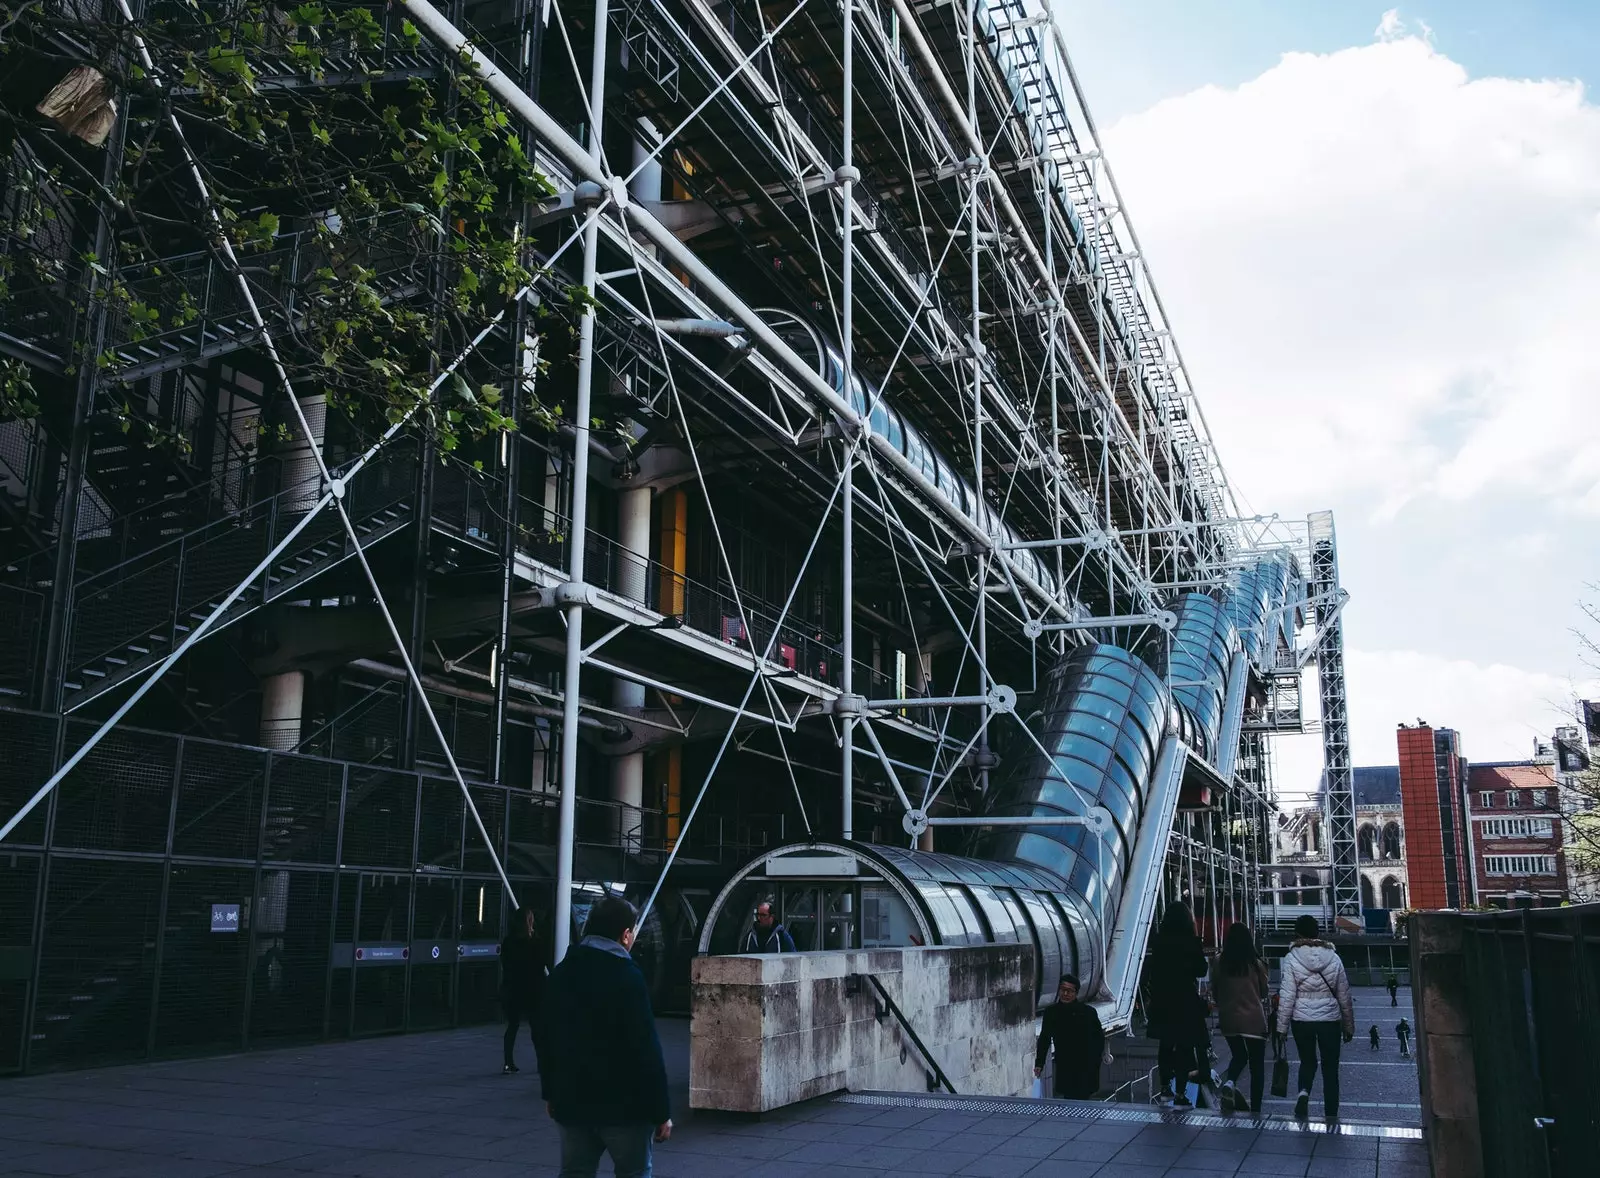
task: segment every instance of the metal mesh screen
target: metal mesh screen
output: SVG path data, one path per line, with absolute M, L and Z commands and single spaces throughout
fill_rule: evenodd
M 450 1025 L 453 1013 L 453 961 L 458 938 L 456 933 L 457 881 L 453 878 L 440 879 L 418 878 L 415 888 L 410 983 L 408 1001 L 409 1027 L 415 1029 Z
M 57 722 L 54 718 L 19 712 L 0 711 L 0 749 L 4 750 L 5 770 L 0 776 L 0 819 L 8 820 L 49 777 L 53 771 Z M 39 845 L 44 841 L 48 804 L 41 803 L 6 839 L 6 846 Z
M 88 754 L 60 785 L 52 845 L 106 850 L 160 852 L 166 850 L 172 788 L 178 745 L 177 738 L 133 730 L 114 730 Z M 67 749 L 78 749 L 96 729 L 93 723 L 68 722 Z
M 502 906 L 504 887 L 498 880 L 467 880 L 461 882 L 459 897 L 459 931 L 461 942 L 469 944 L 483 944 L 500 941 L 502 935 Z M 500 967 L 497 955 L 467 957 L 461 961 L 457 977 L 458 1018 L 463 1022 L 489 1021 L 500 1017 L 499 991 Z M 527 903 L 533 891 L 533 884 L 518 884 L 519 899 Z
M 354 993 L 351 1022 L 351 1034 L 365 1034 L 398 1030 L 404 1027 L 406 967 L 394 964 L 365 964 L 354 967 Z M 359 911 L 356 922 L 357 945 L 408 942 L 411 879 L 402 876 L 368 874 L 360 877 Z
M 252 955 L 250 967 L 253 976 L 249 1030 L 251 1041 L 316 1037 L 323 1032 L 335 877 L 332 873 L 283 870 L 264 870 L 251 915 Z
M 260 833 L 260 802 L 268 756 L 265 752 L 234 746 L 190 740 L 185 745 L 180 773 L 173 852 L 179 854 L 255 860 Z
M 239 1047 L 242 1038 L 249 937 L 244 926 L 252 914 L 253 868 L 174 866 L 170 875 L 157 1003 L 155 1050 Z
M 340 764 L 305 757 L 273 755 L 266 799 L 266 821 L 262 852 L 263 860 L 276 862 L 333 863 L 337 846 L 339 809 L 344 769 Z
M 44 919 L 42 953 L 30 1051 L 30 1066 L 37 1070 L 65 1064 L 104 1063 L 143 1055 L 147 1047 L 161 886 L 161 864 L 79 860 L 57 854 L 52 861 Z
M 346 802 L 342 861 L 347 864 L 411 868 L 412 863 L 414 810 L 419 779 L 415 775 L 386 770 L 361 768 L 351 770 Z
M 33 934 L 40 860 L 35 856 L 14 855 L 0 859 L 0 1072 L 14 1071 L 21 1065 L 25 1003 L 33 962 Z
M 502 855 L 505 839 L 506 791 L 495 787 L 470 786 L 471 795 L 485 829 L 493 845 L 495 855 Z M 466 871 L 488 873 L 495 871 L 494 862 L 475 823 L 468 816 L 464 828 L 464 867 Z
M 418 826 L 417 863 L 453 869 L 460 866 L 462 840 L 463 804 L 459 788 L 454 780 L 423 777 L 420 792 L 420 812 Z M 477 837 L 474 829 L 470 837 Z

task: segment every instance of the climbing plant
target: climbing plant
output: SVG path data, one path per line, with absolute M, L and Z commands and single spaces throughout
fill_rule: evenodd
M 93 357 L 114 388 L 124 349 L 244 318 L 245 309 L 221 243 L 229 241 L 274 337 L 297 396 L 320 393 L 366 432 L 414 413 L 446 452 L 470 438 L 518 428 L 508 412 L 509 348 L 465 364 L 428 397 L 436 376 L 523 287 L 541 283 L 520 230 L 529 207 L 554 191 L 530 157 L 521 130 L 469 69 L 432 45 L 395 9 L 380 3 L 283 3 L 270 0 L 144 0 L 131 23 L 78 0 L 0 3 L 0 97 L 0 134 L 12 149 L 7 197 L 0 208 L 0 306 L 24 287 L 64 297 L 78 317 L 99 302 L 109 325 L 108 346 Z M 551 287 L 529 307 L 530 325 L 548 359 L 569 346 L 583 293 Z M 114 259 L 84 252 L 82 231 L 58 224 L 67 208 L 81 219 L 104 209 L 116 225 Z M 24 366 L 6 363 L 0 415 L 34 415 L 41 400 Z M 50 118 L 36 96 L 56 79 L 56 96 L 70 83 L 87 98 Z M 120 150 L 123 158 L 110 183 L 101 180 L 103 152 Z M 548 410 L 525 402 L 522 419 L 549 424 Z M 151 69 L 135 46 L 135 32 L 150 55 Z M 138 417 L 130 397 L 118 411 Z

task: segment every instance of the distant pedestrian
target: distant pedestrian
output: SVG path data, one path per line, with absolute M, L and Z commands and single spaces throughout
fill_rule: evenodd
M 1371 1050 L 1376 1051 L 1380 1050 L 1380 1033 L 1377 1024 L 1372 1024 L 1369 1034 Z
M 1409 1043 L 1411 1034 L 1410 1024 L 1403 1016 L 1396 1027 L 1396 1033 L 1400 1046 L 1400 1054 L 1404 1057 L 1410 1057 Z
M 1097 1013 L 1088 1003 L 1078 1001 L 1079 981 L 1075 975 L 1068 973 L 1060 979 L 1055 1003 L 1045 1009 L 1037 1043 L 1034 1076 L 1041 1076 L 1047 1055 L 1053 1047 L 1055 1055 L 1053 1094 L 1056 1098 L 1089 1100 L 1099 1092 L 1102 1057 L 1105 1049 L 1105 1034 Z
M 745 939 L 741 952 L 748 953 L 771 953 L 796 952 L 796 946 L 790 934 L 782 924 L 776 922 L 770 902 L 762 902 L 756 906 L 752 926 Z
M 652 1141 L 665 1142 L 672 1132 L 666 1069 L 645 979 L 630 957 L 638 914 L 620 895 L 602 897 L 590 911 L 582 941 L 551 971 L 545 995 L 540 1074 L 547 1111 L 560 1127 L 562 1178 L 595 1178 L 602 1155 L 610 1153 L 617 1178 L 649 1178 L 652 1172 Z
M 1283 959 L 1280 992 L 1279 1030 L 1292 1032 L 1300 1061 L 1295 1115 L 1302 1119 L 1307 1115 L 1310 1091 L 1315 1080 L 1319 1055 L 1322 1063 L 1325 1117 L 1330 1121 L 1337 1120 L 1339 1104 L 1339 1063 L 1341 1042 L 1350 1043 L 1354 1033 L 1354 1012 L 1345 969 L 1332 945 L 1319 937 L 1320 930 L 1315 917 L 1306 913 L 1295 922 L 1296 939 Z
M 1398 1007 L 1397 995 L 1398 987 L 1398 978 L 1392 971 L 1387 974 L 1386 980 L 1386 984 L 1391 1000 L 1391 1007 Z
M 1269 985 L 1267 964 L 1258 953 L 1249 927 L 1237 921 L 1227 929 L 1220 955 L 1211 967 L 1211 992 L 1218 1011 L 1220 1030 L 1229 1045 L 1231 1056 L 1220 1095 L 1222 1110 L 1261 1111 L 1265 1079 L 1264 1063 L 1266 1039 L 1269 1031 L 1267 1016 Z M 1248 1064 L 1252 1090 L 1248 1103 L 1238 1091 L 1235 1083 Z
M 1151 1033 L 1159 1040 L 1158 1064 L 1162 1090 L 1157 1099 L 1181 1108 L 1192 1107 L 1185 1088 L 1196 1071 L 1202 1083 L 1208 1076 L 1209 1033 L 1206 1024 L 1206 1005 L 1197 988 L 1197 979 L 1206 974 L 1208 964 L 1189 909 L 1179 901 L 1168 906 L 1155 937 L 1155 944 L 1148 966 L 1150 1004 L 1149 1021 Z
M 514 1057 L 515 1042 L 522 1024 L 526 1021 L 535 1051 L 539 1051 L 539 1015 L 546 978 L 547 957 L 543 941 L 538 934 L 535 915 L 530 907 L 522 907 L 517 912 L 500 950 L 501 978 L 500 999 L 507 1026 L 503 1037 L 503 1074 L 518 1072 Z

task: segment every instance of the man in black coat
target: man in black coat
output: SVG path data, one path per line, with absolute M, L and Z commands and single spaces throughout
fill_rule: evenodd
M 630 903 L 618 896 L 606 896 L 593 906 L 584 929 L 585 936 L 551 972 L 545 988 L 539 1061 L 543 1096 L 549 1115 L 560 1124 L 562 1178 L 596 1175 L 602 1154 L 610 1152 L 617 1178 L 648 1178 L 652 1171 L 651 1143 L 667 1141 L 671 1132 L 667 1075 L 645 980 L 629 955 L 638 914 Z
M 1077 1001 L 1079 986 L 1077 977 L 1069 973 L 1062 977 L 1059 984 L 1056 1003 L 1045 1010 L 1037 1044 L 1034 1074 L 1040 1077 L 1048 1053 L 1053 1046 L 1055 1053 L 1055 1065 L 1053 1095 L 1057 1098 L 1092 1099 L 1100 1088 L 1100 1071 L 1105 1044 L 1105 1035 L 1097 1014 L 1091 1005 Z

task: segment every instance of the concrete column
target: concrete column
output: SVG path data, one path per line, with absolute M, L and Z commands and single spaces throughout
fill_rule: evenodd
M 637 561 L 631 561 L 625 556 L 617 587 L 625 595 L 637 601 L 646 601 L 649 566 L 651 509 L 651 488 L 641 487 L 624 490 L 619 497 L 618 534 L 621 547 Z M 619 804 L 620 844 L 633 851 L 639 848 L 645 773 L 643 752 L 634 752 L 613 758 L 610 771 L 612 800 Z M 624 711 L 641 709 L 645 702 L 645 687 L 618 677 L 613 681 L 612 706 Z
M 682 615 L 685 611 L 687 556 L 687 495 L 680 487 L 663 492 L 660 515 L 660 585 L 656 609 L 664 615 Z
M 310 435 L 301 435 L 297 421 L 294 425 L 294 439 L 283 458 L 281 487 L 284 493 L 280 505 L 288 511 L 306 511 L 313 506 L 321 493 L 320 474 L 317 458 L 325 442 L 327 405 L 325 394 L 312 394 L 298 399 Z
M 261 683 L 261 702 L 259 740 L 262 747 L 281 752 L 293 751 L 302 738 L 303 705 L 306 674 L 299 671 L 289 671 L 264 678 Z
M 1415 1013 L 1415 1040 L 1423 1127 L 1429 1149 L 1432 1172 L 1437 1178 L 1483 1178 L 1484 1170 L 1471 1012 L 1468 998 L 1463 919 L 1459 913 L 1418 911 L 1410 916 L 1408 932 L 1411 955 L 1411 981 Z

